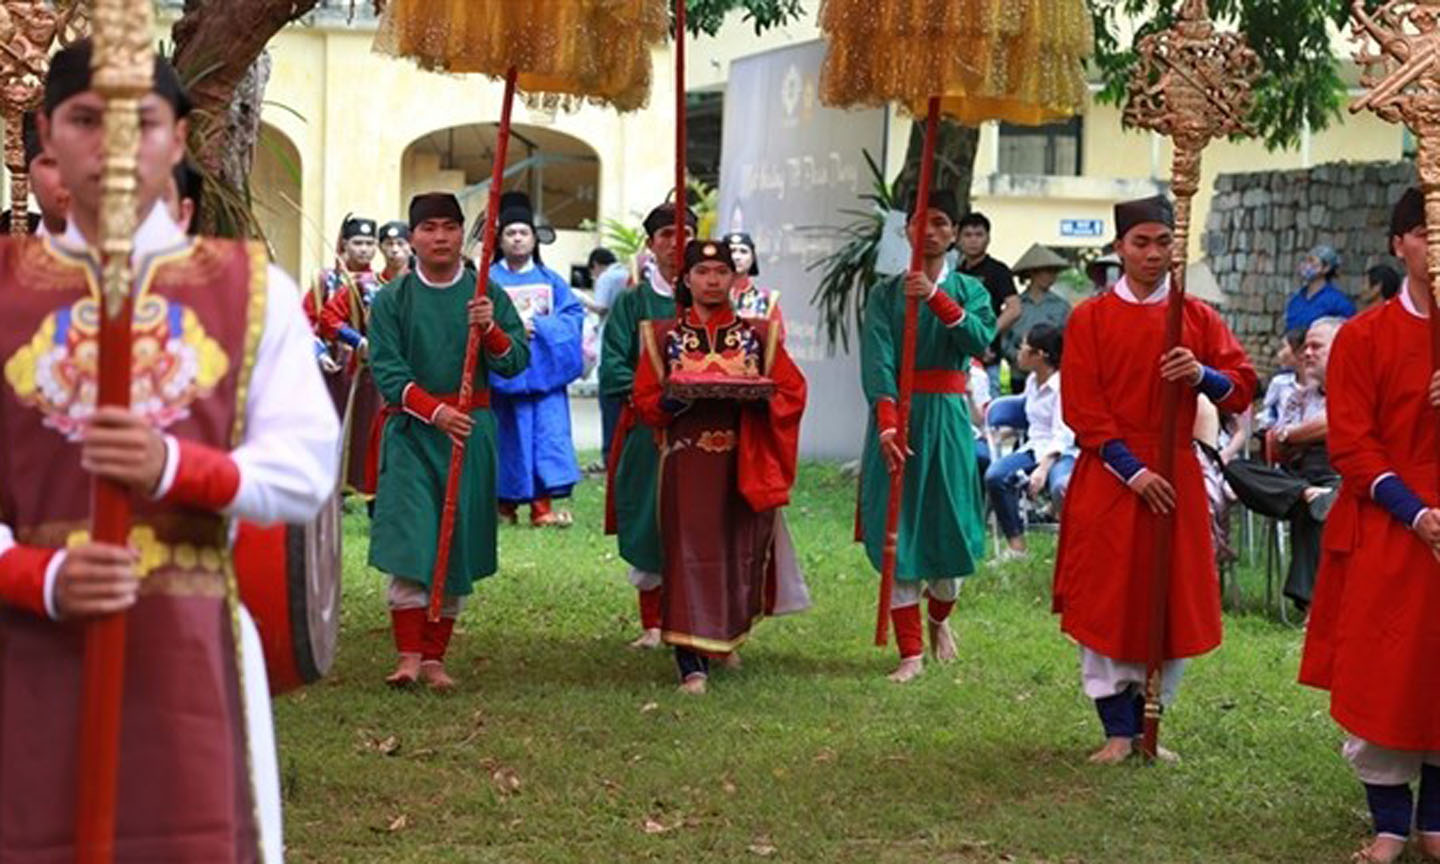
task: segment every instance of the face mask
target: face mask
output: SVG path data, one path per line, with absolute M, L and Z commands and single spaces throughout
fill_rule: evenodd
M 1307 283 L 1312 281 L 1321 276 L 1323 271 L 1319 265 L 1311 263 L 1304 263 L 1300 265 L 1299 272 L 1300 278 Z

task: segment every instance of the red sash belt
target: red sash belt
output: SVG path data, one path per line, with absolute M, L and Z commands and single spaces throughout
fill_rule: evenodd
M 968 378 L 965 372 L 960 370 L 928 369 L 917 369 L 914 374 L 913 392 L 932 395 L 963 395 L 967 393 L 968 385 Z
M 378 489 L 379 459 L 384 427 L 390 418 L 405 413 L 403 406 L 386 403 L 375 415 L 369 431 L 365 469 L 365 480 L 366 488 L 372 490 Z M 490 390 L 484 389 L 472 393 L 468 411 L 485 410 L 490 409 Z M 450 407 L 460 409 L 459 394 L 446 394 L 434 396 L 438 401 Z

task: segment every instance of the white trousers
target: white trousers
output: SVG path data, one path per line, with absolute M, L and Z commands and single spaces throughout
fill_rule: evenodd
M 921 581 L 895 581 L 892 592 L 891 609 L 900 609 L 919 604 L 923 596 L 927 595 L 941 602 L 954 602 L 957 598 L 964 579 L 957 578 L 947 578 Z
M 1422 763 L 1440 767 L 1440 752 L 1409 751 L 1386 748 L 1355 736 L 1349 736 L 1343 746 L 1342 751 L 1345 758 L 1351 764 L 1362 783 L 1377 785 L 1397 785 L 1414 783 L 1420 778 Z
M 391 576 L 387 592 L 387 598 L 390 609 L 394 611 L 429 607 L 429 588 L 422 584 Z M 447 593 L 441 607 L 441 617 L 458 618 L 463 605 L 463 597 Z
M 1118 661 L 1093 651 L 1081 645 L 1080 656 L 1082 683 L 1085 695 L 1092 699 L 1101 699 L 1116 695 L 1134 687 L 1144 693 L 1146 665 L 1138 662 Z M 1173 705 L 1187 660 L 1166 661 L 1162 665 L 1162 704 Z
M 628 582 L 639 591 L 647 591 L 659 588 L 662 582 L 662 574 L 637 569 L 632 567 L 628 574 Z
M 265 864 L 280 864 L 283 860 L 283 838 L 281 796 L 271 701 L 261 639 L 251 616 L 242 606 L 239 613 L 245 719 L 252 790 L 258 820 L 261 860 Z

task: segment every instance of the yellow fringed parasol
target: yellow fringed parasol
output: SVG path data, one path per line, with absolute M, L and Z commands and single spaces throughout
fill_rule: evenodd
M 528 94 L 597 102 L 626 112 L 645 106 L 651 86 L 651 46 L 667 37 L 669 18 L 665 3 L 654 0 L 494 0 L 388 0 L 373 47 L 379 52 L 415 60 L 424 69 L 452 73 L 477 73 L 501 78 L 512 65 L 518 70 L 517 89 Z
M 927 118 L 916 207 L 917 218 L 927 205 L 932 183 L 935 144 L 941 114 L 967 126 L 994 119 L 1031 126 L 1064 119 L 1083 111 L 1088 93 L 1083 64 L 1093 49 L 1093 24 L 1082 0 L 825 0 L 820 10 L 820 25 L 830 43 L 821 77 L 821 102 L 841 107 L 873 107 L 897 102 L 915 116 Z M 882 647 L 888 640 L 888 617 L 898 556 L 898 528 L 904 481 L 904 469 L 891 472 L 875 642 Z M 913 387 L 918 300 L 907 299 L 900 371 L 897 437 L 902 452 L 907 450 L 909 413 Z M 922 243 L 912 240 L 911 272 L 922 270 Z M 924 220 L 913 219 L 917 231 Z
M 493 260 L 499 203 L 510 136 L 512 105 L 517 88 L 546 103 L 593 101 L 625 111 L 643 106 L 649 97 L 651 45 L 665 39 L 670 18 L 665 0 L 391 0 L 384 7 L 374 47 L 375 51 L 416 61 L 423 69 L 451 73 L 472 73 L 505 79 L 505 89 L 482 237 L 482 266 Z M 465 447 L 463 440 L 453 445 L 430 588 L 429 621 L 440 620 Z M 469 405 L 480 338 L 479 329 L 470 328 L 459 393 L 459 404 Z M 483 273 L 477 281 L 476 298 L 488 295 L 489 281 Z M 683 0 L 677 16 L 683 33 Z M 683 110 L 683 90 L 680 86 L 678 100 Z
M 821 100 L 828 104 L 846 107 L 874 107 L 895 101 L 917 116 L 925 116 L 930 96 L 940 96 L 940 113 L 963 125 L 975 125 L 992 119 L 1032 126 L 1064 119 L 1083 111 L 1088 93 L 1083 64 L 1093 49 L 1092 19 L 1081 0 L 826 0 L 820 11 L 820 24 L 830 43 L 821 80 Z

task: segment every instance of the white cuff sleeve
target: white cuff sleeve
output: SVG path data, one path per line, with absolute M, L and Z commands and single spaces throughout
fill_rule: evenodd
M 149 496 L 153 500 L 159 500 L 164 498 L 173 487 L 178 471 L 180 456 L 180 449 L 178 440 L 173 435 L 164 435 L 164 442 L 166 453 L 161 477 L 156 487 Z
M 59 620 L 60 616 L 56 602 L 55 593 L 58 574 L 68 554 L 67 550 L 60 550 L 50 559 L 44 575 L 43 590 L 44 605 L 47 615 L 53 620 Z

